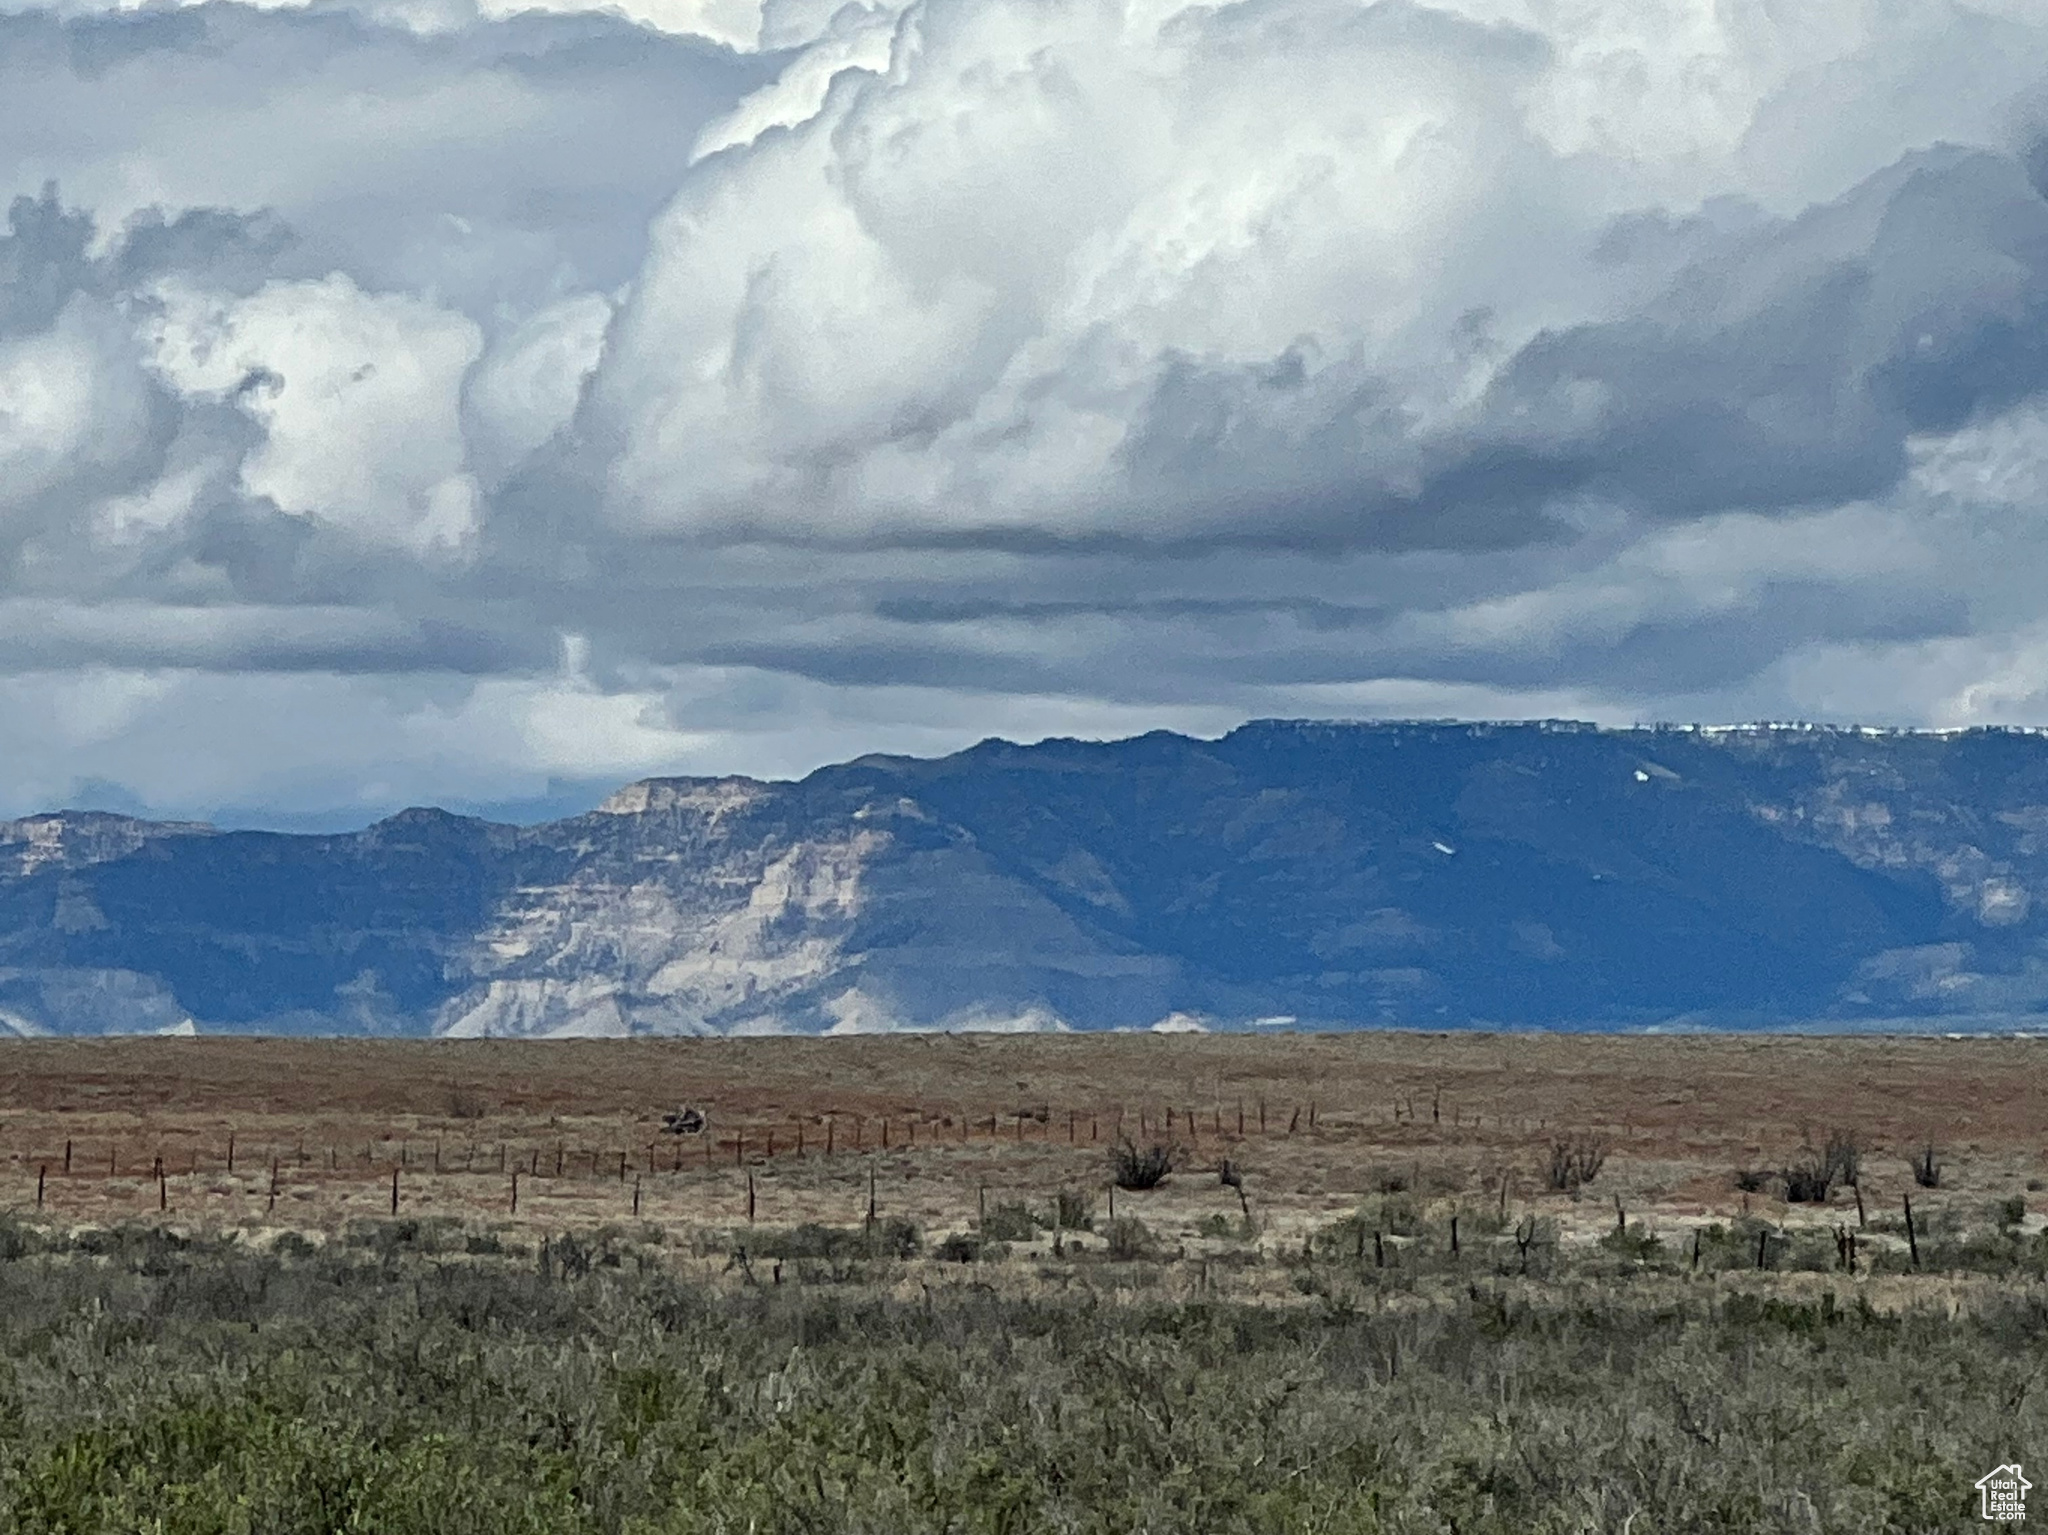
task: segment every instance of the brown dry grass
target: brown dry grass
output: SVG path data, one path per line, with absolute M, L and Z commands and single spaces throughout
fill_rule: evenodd
M 0 1209 L 29 1214 L 44 1169 L 44 1219 L 82 1224 L 158 1217 L 157 1157 L 171 1219 L 203 1226 L 332 1230 L 351 1218 L 387 1215 L 395 1167 L 403 1213 L 545 1228 L 629 1219 L 637 1181 L 643 1218 L 680 1236 L 744 1224 L 750 1175 L 761 1224 L 859 1224 L 873 1174 L 879 1210 L 937 1234 L 971 1227 L 982 1199 L 1047 1207 L 1061 1186 L 1094 1191 L 1098 1219 L 1107 1214 L 1107 1148 L 1117 1136 L 1182 1142 L 1189 1161 L 1161 1190 L 1117 1196 L 1117 1208 L 1188 1248 L 1198 1221 L 1239 1211 L 1213 1170 L 1223 1155 L 1240 1165 L 1263 1240 L 1286 1243 L 1393 1187 L 1481 1213 L 1551 1214 L 1571 1236 L 1611 1229 L 1617 1194 L 1630 1217 L 1669 1229 L 1751 1213 L 1777 1221 L 1830 1223 L 1854 1208 L 1846 1189 L 1829 1208 L 1795 1207 L 1733 1187 L 1736 1166 L 1783 1166 L 1808 1133 L 1849 1128 L 1865 1145 L 1863 1193 L 1875 1216 L 1909 1193 L 1929 1219 L 1951 1206 L 1970 1215 L 2048 1178 L 2048 1041 L 1371 1033 L 1317 1036 L 926 1036 L 813 1039 L 545 1042 L 198 1040 L 34 1041 L 0 1046 Z M 1613 1147 L 1598 1181 L 1576 1197 L 1544 1189 L 1550 1143 L 1563 1134 L 1597 1134 Z M 1944 1151 L 1944 1188 L 1914 1189 L 1905 1158 L 1928 1140 Z M 688 1103 L 708 1110 L 709 1133 L 682 1139 L 660 1131 L 662 1111 Z M 523 1168 L 516 1222 L 510 1212 L 511 1168 Z

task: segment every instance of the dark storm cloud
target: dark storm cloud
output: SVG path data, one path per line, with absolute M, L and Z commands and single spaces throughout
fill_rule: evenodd
M 1903 475 L 1910 435 L 1956 429 L 1980 414 L 2009 407 L 2048 386 L 2048 208 L 2015 159 L 1950 149 L 1917 155 L 1871 178 L 1844 197 L 1689 266 L 1645 316 L 1544 334 L 1519 353 L 1489 392 L 1487 425 L 1544 453 L 1576 488 L 1663 516 L 1695 516 L 1728 509 L 1828 505 L 1882 495 Z M 1581 412 L 1572 397 L 1590 389 L 1597 401 Z

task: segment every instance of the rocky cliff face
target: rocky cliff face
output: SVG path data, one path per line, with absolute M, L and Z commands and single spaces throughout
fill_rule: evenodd
M 349 836 L 289 836 L 66 813 L 0 824 L 0 1031 L 86 1033 L 177 1028 L 471 1035 L 1150 1026 L 1172 1017 L 1210 1022 L 1712 1024 L 1917 1017 L 2021 1018 L 2048 1009 L 2048 735 L 2011 731 L 1927 734 L 1778 727 L 1613 732 L 1572 725 L 1344 725 L 1266 721 L 1210 743 L 1164 734 L 1111 743 L 989 744 L 941 760 L 868 758 L 789 783 L 663 779 L 629 786 L 588 816 L 518 828 L 414 809 Z

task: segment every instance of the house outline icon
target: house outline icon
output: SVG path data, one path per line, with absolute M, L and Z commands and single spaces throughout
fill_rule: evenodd
M 1999 1465 L 1973 1484 L 1980 1493 L 1980 1517 L 1987 1521 L 2017 1522 L 2024 1519 L 2024 1499 L 2032 1484 L 2024 1478 L 2020 1463 Z

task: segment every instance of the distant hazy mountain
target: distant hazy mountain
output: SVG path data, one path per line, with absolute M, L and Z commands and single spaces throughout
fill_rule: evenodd
M 1529 1023 L 1616 1026 L 1957 1017 L 2016 1019 L 2048 1008 L 2048 736 L 2024 732 L 1905 733 L 1790 727 L 1608 731 L 1579 726 L 1257 722 L 1212 743 L 1161 733 L 1116 743 L 984 744 L 941 761 L 870 757 L 790 783 L 664 778 L 628 786 L 594 813 L 527 828 L 411 809 L 352 835 L 290 836 L 67 812 L 0 824 L 0 1031 L 84 1033 L 173 1029 L 523 1035 L 955 1028 Z

